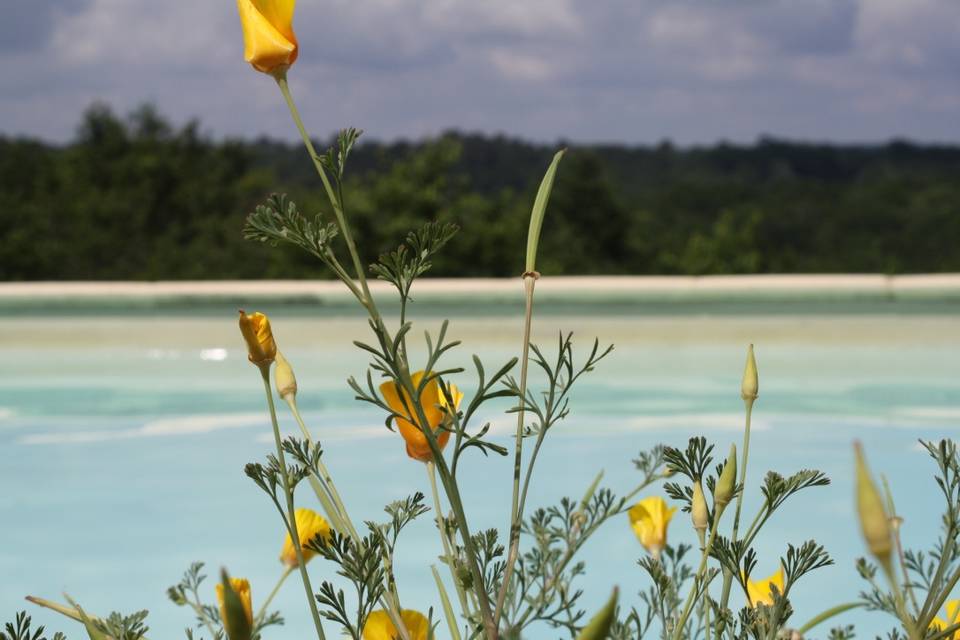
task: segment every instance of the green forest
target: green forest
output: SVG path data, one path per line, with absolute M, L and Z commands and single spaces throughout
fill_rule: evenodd
M 408 231 L 432 220 L 455 222 L 461 229 L 430 272 L 436 276 L 513 276 L 522 271 L 529 211 L 537 185 L 555 149 L 570 147 L 560 167 L 543 230 L 538 266 L 545 274 L 669 274 L 874 272 L 895 273 L 960 271 L 960 147 L 923 145 L 899 141 L 869 146 L 800 143 L 764 138 L 751 145 L 720 144 L 706 147 L 535 144 L 512 138 L 452 132 L 426 141 L 385 143 L 362 141 L 350 157 L 345 185 L 347 211 L 369 261 L 395 246 Z M 327 278 L 320 263 L 294 249 L 247 242 L 241 234 L 245 216 L 272 192 L 287 192 L 305 214 L 328 213 L 320 186 L 303 146 L 271 140 L 214 140 L 196 123 L 175 127 L 149 105 L 121 117 L 105 105 L 94 105 L 82 116 L 74 140 L 66 146 L 0 135 L 0 280 L 112 280 L 296 278 Z

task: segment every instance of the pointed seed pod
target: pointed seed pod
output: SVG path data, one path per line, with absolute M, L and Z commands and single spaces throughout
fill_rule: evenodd
M 892 538 L 890 524 L 881 496 L 869 473 L 860 442 L 855 442 L 856 487 L 857 507 L 861 527 L 868 549 L 873 556 L 885 566 L 889 563 L 892 550 Z
M 612 594 L 604 606 L 590 621 L 582 630 L 576 640 L 606 640 L 609 636 L 611 627 L 614 621 L 619 593 L 618 587 L 614 587 Z
M 693 493 L 691 505 L 691 513 L 694 529 L 701 532 L 706 530 L 708 523 L 708 509 L 705 497 L 699 478 L 693 485 Z
M 741 386 L 741 396 L 746 401 L 754 401 L 758 396 L 758 374 L 753 345 L 751 343 L 748 348 L 747 358 Z
M 279 397 L 286 399 L 287 395 L 295 396 L 298 390 L 297 382 L 291 366 L 282 353 L 278 351 L 276 355 L 275 384 Z
M 714 508 L 721 512 L 733 497 L 736 484 L 737 466 L 737 458 L 736 445 L 732 443 L 729 454 L 715 488 L 714 493 Z

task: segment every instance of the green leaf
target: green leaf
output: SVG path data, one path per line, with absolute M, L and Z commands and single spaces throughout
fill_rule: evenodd
M 594 616 L 588 624 L 577 637 L 577 640 L 604 640 L 609 637 L 610 629 L 614 621 L 619 592 L 619 588 L 615 587 L 609 599 L 602 609 Z
M 552 189 L 555 175 L 560 160 L 567 150 L 562 149 L 555 154 L 544 176 L 537 193 L 532 210 L 528 235 L 525 272 L 535 272 L 537 252 L 543 219 Z

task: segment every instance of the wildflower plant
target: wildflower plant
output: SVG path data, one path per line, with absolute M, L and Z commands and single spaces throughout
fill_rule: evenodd
M 794 494 L 830 484 L 818 470 L 770 471 L 758 482 L 750 467 L 751 416 L 760 391 L 757 364 L 750 345 L 741 384 L 745 413 L 743 441 L 721 458 L 715 444 L 694 436 L 683 448 L 656 445 L 636 456 L 636 483 L 619 492 L 603 485 L 602 470 L 580 496 L 533 508 L 527 504 L 534 471 L 549 434 L 570 415 L 570 391 L 614 349 L 596 339 L 584 349 L 562 330 L 551 347 L 531 343 L 539 238 L 563 149 L 552 158 L 533 202 L 522 274 L 525 308 L 518 356 L 490 365 L 474 354 L 471 371 L 448 364 L 449 354 L 460 346 L 449 323 L 423 335 L 425 357 L 415 359 L 413 286 L 458 231 L 454 225 L 429 222 L 405 235 L 396 247 L 365 267 L 352 231 L 343 188 L 348 159 L 362 132 L 344 128 L 331 148 L 317 153 L 300 117 L 286 77 L 298 55 L 291 0 L 238 0 L 248 63 L 275 79 L 327 196 L 328 212 L 306 216 L 287 195 L 272 194 L 250 214 L 242 233 L 253 242 L 293 244 L 321 261 L 344 285 L 367 315 L 369 337 L 354 344 L 370 358 L 367 370 L 347 380 L 357 400 L 380 410 L 386 428 L 398 433 L 412 464 L 423 464 L 430 496 L 412 486 L 409 497 L 386 505 L 382 519 L 359 522 L 352 517 L 325 462 L 327 451 L 313 437 L 296 404 L 300 386 L 265 313 L 240 311 L 239 326 L 250 360 L 260 375 L 274 436 L 273 451 L 243 469 L 275 508 L 282 537 L 279 579 L 269 592 L 221 569 L 217 583 L 207 583 L 203 563 L 194 563 L 168 592 L 169 600 L 194 614 L 187 638 L 246 640 L 268 637 L 284 619 L 269 606 L 288 578 L 297 573 L 317 639 L 324 640 L 332 629 L 355 640 L 508 639 L 539 637 L 543 629 L 582 640 L 658 637 L 664 640 L 770 640 L 801 635 L 836 615 L 862 605 L 896 614 L 909 640 L 940 640 L 960 631 L 960 604 L 946 599 L 960 578 L 960 464 L 954 444 L 925 445 L 941 471 L 938 481 L 948 504 L 942 539 L 931 553 L 901 551 L 890 496 L 882 500 L 859 457 L 860 513 L 868 543 L 892 590 L 886 592 L 876 580 L 877 566 L 864 560 L 857 566 L 871 588 L 857 601 L 838 605 L 794 627 L 793 589 L 804 576 L 833 562 L 823 546 L 812 540 L 787 542 L 780 558 L 759 558 L 754 546 L 766 525 Z M 581 606 L 582 548 L 611 519 L 631 527 L 644 551 L 636 566 L 649 582 L 635 598 L 612 586 L 608 602 L 590 617 Z M 462 494 L 458 471 L 464 456 L 507 456 L 513 460 L 510 505 L 504 505 L 502 529 L 476 530 Z M 438 599 L 407 608 L 394 569 L 406 526 L 422 516 L 431 518 L 437 531 L 437 563 L 429 567 Z M 146 637 L 145 612 L 96 618 L 71 601 L 69 606 L 34 598 L 34 602 L 79 621 L 92 639 L 135 640 Z M 30 619 L 22 614 L 0 634 L 0 640 L 43 640 L 43 629 L 30 630 Z M 374 278 L 387 283 L 400 304 L 397 318 L 385 316 L 369 285 Z M 490 437 L 490 413 L 516 416 L 511 448 Z M 301 435 L 281 437 L 275 396 L 284 401 Z M 668 527 L 689 526 L 697 545 L 668 543 Z M 753 515 L 742 510 L 747 489 L 759 487 L 760 505 Z M 828 632 L 833 640 L 849 640 L 853 631 L 847 625 Z M 309 485 L 313 497 L 304 506 L 301 485 Z

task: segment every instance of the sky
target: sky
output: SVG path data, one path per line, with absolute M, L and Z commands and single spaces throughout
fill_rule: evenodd
M 667 139 L 681 145 L 752 141 L 763 135 L 800 140 L 876 143 L 898 137 L 929 142 L 960 143 L 960 0 L 299 0 L 294 25 L 300 44 L 300 58 L 290 72 L 290 84 L 308 127 L 316 137 L 353 125 L 377 140 L 414 139 L 451 129 L 507 134 L 535 141 L 654 143 Z M 71 139 L 84 109 L 99 100 L 122 115 L 149 101 L 178 125 L 197 118 L 204 132 L 218 138 L 266 135 L 292 140 L 296 134 L 273 80 L 244 64 L 242 37 L 235 3 L 230 0 L 35 0 L 6 2 L 0 22 L 0 134 L 33 136 L 60 143 Z

